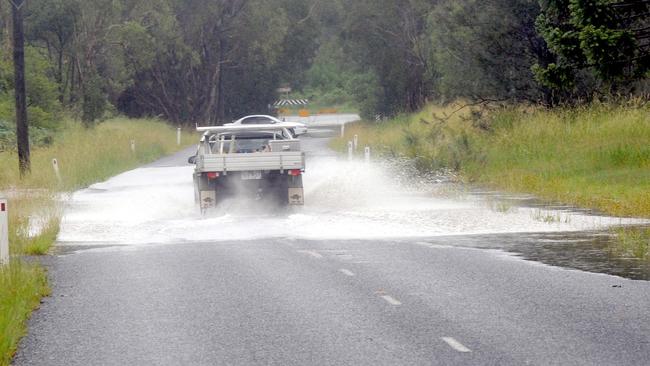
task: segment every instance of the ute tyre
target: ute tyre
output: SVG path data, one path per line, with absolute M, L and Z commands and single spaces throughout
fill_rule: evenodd
M 286 176 L 282 176 L 276 181 L 275 190 L 275 200 L 278 205 L 282 207 L 287 207 L 289 202 L 288 189 L 288 180 Z

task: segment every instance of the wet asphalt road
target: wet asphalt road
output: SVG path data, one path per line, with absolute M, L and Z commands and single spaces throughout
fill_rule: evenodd
M 611 276 L 563 269 L 518 259 L 503 252 L 463 247 L 464 236 L 419 240 L 339 240 L 319 241 L 276 239 L 225 242 L 179 243 L 141 246 L 67 247 L 58 254 L 44 259 L 52 281 L 53 292 L 31 319 L 29 335 L 23 340 L 15 360 L 16 365 L 502 365 L 650 365 L 650 282 L 628 280 Z M 187 151 L 157 163 L 160 167 L 185 163 Z M 480 240 L 499 241 L 501 236 L 482 235 Z

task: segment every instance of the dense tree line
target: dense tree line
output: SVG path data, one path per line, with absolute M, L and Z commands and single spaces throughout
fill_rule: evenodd
M 53 112 L 64 109 L 75 111 L 89 125 L 113 110 L 132 116 L 157 116 L 179 123 L 216 123 L 249 111 L 266 112 L 268 103 L 272 102 L 277 85 L 282 82 L 300 82 L 317 47 L 318 30 L 310 13 L 312 6 L 309 1 L 294 0 L 28 0 L 25 12 L 25 25 L 28 47 L 28 84 L 30 104 L 30 118 L 38 124 L 47 125 L 55 120 Z M 2 44 L 0 48 L 0 119 L 10 116 L 11 104 L 6 96 L 11 90 L 9 3 L 3 0 L 0 9 L 0 24 Z
M 418 109 L 428 100 L 448 101 L 458 98 L 480 101 L 496 100 L 541 103 L 549 106 L 586 102 L 600 96 L 637 94 L 647 97 L 650 62 L 650 1 L 644 0 L 333 0 L 325 12 L 330 19 L 333 8 L 340 11 L 337 26 L 337 43 L 348 57 L 343 68 L 365 74 L 363 90 L 348 85 L 348 95 L 358 98 L 362 111 L 368 116 L 375 113 L 390 114 Z M 320 55 L 316 59 L 318 68 L 333 62 Z
M 647 95 L 650 64 L 650 1 L 644 0 L 152 0 L 28 0 L 25 16 L 27 43 L 27 82 L 30 123 L 45 128 L 55 127 L 62 111 L 73 113 L 90 125 L 110 113 L 121 113 L 130 116 L 157 116 L 178 123 L 218 123 L 246 113 L 266 112 L 278 86 L 285 85 L 331 104 L 354 99 L 365 116 L 415 110 L 430 100 L 447 101 L 455 99 L 525 101 L 550 105 L 584 102 L 603 95 Z M 10 20 L 9 1 L 0 0 L 0 136 L 13 115 Z

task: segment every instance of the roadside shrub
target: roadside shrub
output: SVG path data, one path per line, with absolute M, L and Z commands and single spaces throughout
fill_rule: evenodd
M 103 90 L 103 80 L 96 74 L 89 78 L 84 88 L 83 92 L 82 115 L 82 121 L 86 127 L 90 127 L 98 120 L 103 117 L 107 104 L 106 97 Z

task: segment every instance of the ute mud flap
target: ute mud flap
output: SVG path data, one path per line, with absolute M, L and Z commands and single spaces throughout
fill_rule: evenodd
M 290 176 L 288 180 L 288 205 L 304 205 L 304 192 L 302 178 L 301 174 L 298 176 Z
M 288 188 L 288 198 L 289 202 L 287 202 L 291 205 L 304 205 L 304 192 L 303 188 Z
M 200 200 L 200 208 L 202 213 L 204 213 L 208 210 L 215 207 L 216 205 L 216 193 L 213 189 L 209 191 L 201 191 L 199 192 Z

